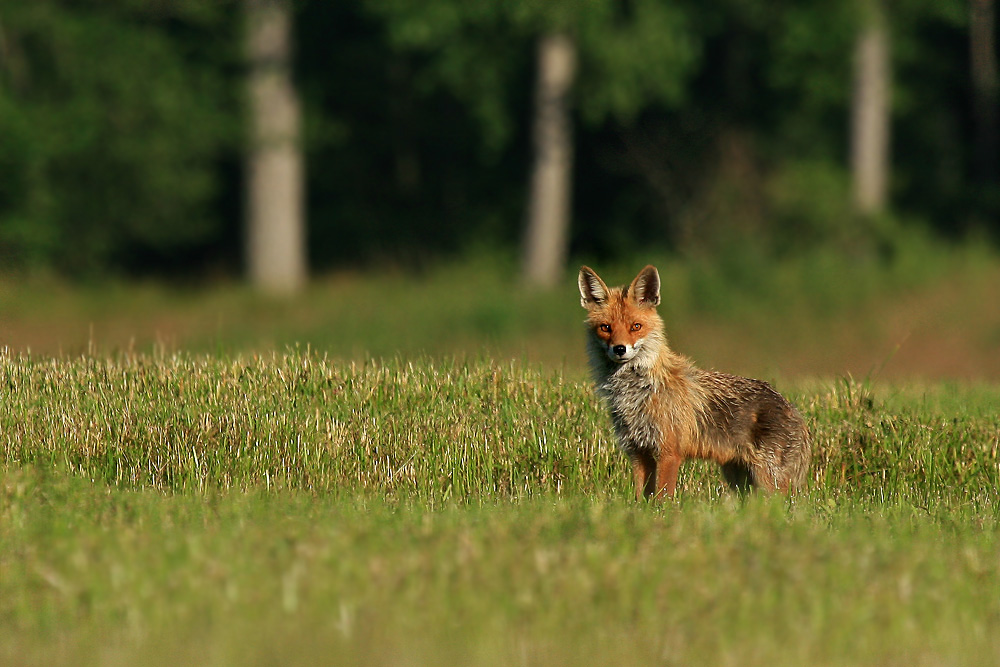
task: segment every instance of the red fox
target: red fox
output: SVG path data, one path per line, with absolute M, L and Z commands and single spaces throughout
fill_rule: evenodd
M 637 499 L 666 497 L 674 494 L 680 464 L 688 458 L 711 459 L 719 463 L 730 487 L 743 492 L 752 488 L 792 492 L 804 485 L 811 454 L 809 434 L 803 419 L 789 401 L 763 381 L 698 369 L 689 359 L 674 352 L 667 344 L 663 323 L 656 310 L 660 302 L 660 277 L 654 266 L 646 266 L 627 287 L 609 288 L 593 270 L 583 265 L 578 278 L 582 306 L 588 310 L 588 352 L 598 391 L 609 407 L 620 447 L 631 460 Z

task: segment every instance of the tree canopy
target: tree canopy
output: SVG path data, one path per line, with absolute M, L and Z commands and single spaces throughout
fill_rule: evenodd
M 968 7 L 957 0 L 886 0 L 893 67 L 891 225 L 857 220 L 848 207 L 847 153 L 852 49 L 862 15 L 862 2 L 764 0 L 580 0 L 576 2 L 351 0 L 334 3 L 304 0 L 295 3 L 296 79 L 304 104 L 310 263 L 321 268 L 388 258 L 413 261 L 479 246 L 515 246 L 523 225 L 527 181 L 535 41 L 542 32 L 561 31 L 574 36 L 580 58 L 572 105 L 577 124 L 572 250 L 589 255 L 607 255 L 655 246 L 686 252 L 753 237 L 776 253 L 830 241 L 855 246 L 915 223 L 949 236 L 973 230 L 1000 233 L 998 184 L 976 181 Z M 240 258 L 241 158 L 245 143 L 241 13 L 237 2 L 114 0 L 37 0 L 0 7 L 0 265 L 7 270 L 50 268 L 63 273 L 236 270 Z

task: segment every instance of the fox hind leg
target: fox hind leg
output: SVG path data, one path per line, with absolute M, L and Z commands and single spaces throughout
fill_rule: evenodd
M 726 481 L 730 488 L 742 494 L 750 492 L 755 486 L 754 473 L 748 464 L 742 461 L 734 460 L 726 463 L 721 466 Z

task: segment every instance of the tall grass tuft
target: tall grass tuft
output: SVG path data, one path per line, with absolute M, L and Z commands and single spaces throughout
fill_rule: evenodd
M 166 490 L 205 490 L 295 488 L 320 493 L 357 492 L 435 500 L 472 496 L 504 498 L 564 492 L 590 492 L 621 487 L 616 454 L 590 388 L 578 382 L 563 382 L 559 376 L 490 362 L 393 361 L 339 364 L 306 352 L 225 359 L 185 355 L 63 359 L 0 358 L 0 383 L 6 395 L 0 409 L 5 464 L 62 468 L 87 478 L 129 488 L 150 487 Z
M 589 383 L 516 364 L 480 360 L 335 362 L 307 351 L 291 350 L 286 353 L 229 358 L 186 355 L 121 355 L 111 358 L 35 358 L 5 354 L 0 357 L 0 432 L 4 465 L 56 468 L 119 487 L 179 491 L 299 489 L 318 494 L 367 494 L 432 502 L 471 498 L 514 499 L 565 494 L 628 495 L 627 464 L 615 447 L 611 426 Z M 888 411 L 870 385 L 844 379 L 800 396 L 797 401 L 813 433 L 814 447 L 810 492 L 835 498 L 845 495 L 882 500 L 897 498 L 925 507 L 966 502 L 997 504 L 1000 428 L 997 413 L 985 410 L 945 415 L 909 402 Z M 721 476 L 710 464 L 688 463 L 682 470 L 681 493 L 716 497 L 721 491 Z

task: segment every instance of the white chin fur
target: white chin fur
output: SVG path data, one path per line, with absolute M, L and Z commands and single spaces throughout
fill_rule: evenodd
M 638 351 L 638 347 L 627 345 L 625 354 L 621 356 L 614 353 L 613 346 L 606 347 L 606 353 L 609 359 L 616 363 L 623 364 L 633 359 L 636 355 Z

